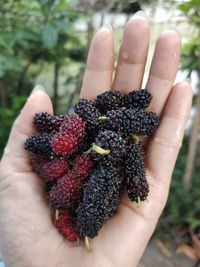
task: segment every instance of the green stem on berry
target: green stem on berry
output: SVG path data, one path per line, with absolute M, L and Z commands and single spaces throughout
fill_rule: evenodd
M 86 151 L 82 153 L 84 154 L 90 154 L 91 152 L 91 148 Z
M 131 135 L 132 140 L 133 140 L 137 143 L 140 141 L 139 136 L 134 134 Z
M 106 116 L 105 116 L 99 116 L 98 119 L 103 121 L 108 119 L 107 118 Z
M 136 204 L 136 208 L 140 208 L 141 204 L 140 197 L 138 197 Z
M 59 210 L 57 208 L 55 211 L 55 219 L 58 220 L 59 218 Z
M 90 251 L 92 250 L 91 239 L 87 236 L 85 236 L 85 245 L 87 250 Z
M 54 155 L 51 154 L 50 157 L 51 161 L 52 160 L 54 159 Z
M 99 146 L 98 146 L 95 144 L 93 144 L 91 149 L 97 153 L 102 155 L 106 155 L 110 154 L 110 150 L 108 150 L 104 149 Z

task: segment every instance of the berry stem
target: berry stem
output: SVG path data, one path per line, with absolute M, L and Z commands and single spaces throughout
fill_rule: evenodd
M 99 116 L 98 119 L 103 121 L 108 119 L 107 118 L 106 116 L 105 116 Z
M 86 155 L 91 153 L 91 147 L 90 149 L 82 153 L 85 155 Z
M 57 208 L 55 211 L 55 219 L 58 220 L 59 218 L 59 210 Z
M 100 147 L 95 144 L 93 144 L 91 149 L 99 154 L 103 155 L 107 155 L 110 154 L 110 150 L 106 150 Z
M 136 208 L 140 208 L 141 204 L 140 197 L 138 197 L 136 204 Z
M 86 248 L 88 251 L 92 251 L 91 239 L 87 236 L 85 236 L 85 244 Z
M 131 135 L 132 140 L 133 140 L 137 143 L 140 141 L 139 136 L 134 134 Z

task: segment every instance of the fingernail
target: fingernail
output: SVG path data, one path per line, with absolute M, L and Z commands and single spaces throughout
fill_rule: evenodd
M 105 24 L 100 28 L 100 32 L 102 30 L 108 30 L 112 31 L 113 29 L 111 25 L 112 24 L 107 23 L 109 24 Z
M 137 12 L 131 17 L 133 18 L 138 17 L 142 17 L 147 19 L 148 18 L 146 13 L 142 10 L 141 10 Z
M 190 79 L 189 77 L 185 79 L 185 81 L 191 84 L 191 77 Z
M 40 84 L 39 84 L 35 86 L 31 93 L 31 96 L 35 94 L 35 93 L 39 91 L 46 92 L 45 88 Z
M 176 28 L 171 28 L 164 31 L 165 32 L 178 32 L 176 33 L 180 34 L 179 30 Z

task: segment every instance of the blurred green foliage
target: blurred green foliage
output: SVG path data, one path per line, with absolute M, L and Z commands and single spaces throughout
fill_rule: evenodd
M 24 104 L 26 100 L 26 97 L 24 96 L 19 96 L 12 94 L 10 97 L 10 102 L 9 107 L 1 107 L 0 105 L 0 120 L 1 124 L 0 137 L 0 151 L 2 154 L 5 145 L 7 141 L 8 135 L 9 132 L 14 120 L 19 112 L 21 108 Z
M 40 73 L 44 64 L 52 65 L 54 70 L 54 89 L 55 99 L 54 104 L 56 105 L 59 99 L 58 90 L 58 82 L 61 68 L 64 64 L 66 66 L 75 62 L 84 62 L 87 49 L 79 35 L 74 30 L 74 24 L 78 18 L 86 16 L 74 10 L 73 5 L 74 1 L 66 0 L 34 0 L 29 1 L 23 0 L 7 0 L 1 5 L 0 14 L 0 49 L 1 53 L 0 58 L 0 104 L 1 110 L 0 121 L 1 125 L 0 138 L 0 157 L 2 153 L 2 149 L 6 142 L 13 119 L 17 116 L 24 99 L 30 92 L 33 88 L 36 78 Z
M 192 182 L 189 192 L 185 191 L 182 179 L 184 173 L 185 165 L 186 159 L 187 161 L 189 135 L 186 135 L 184 140 L 176 165 L 173 175 L 172 180 L 169 197 L 166 207 L 162 216 L 169 224 L 174 226 L 185 225 L 189 225 L 193 227 L 200 224 L 200 221 L 195 218 L 198 217 L 199 219 L 200 213 L 200 170 L 200 146 L 198 146 L 197 153 L 195 160 L 195 164 L 192 178 Z
M 199 76 L 200 64 L 200 13 L 200 1 L 198 0 L 189 0 L 189 1 L 182 3 L 178 6 L 179 10 L 185 15 L 189 23 L 192 30 L 192 34 L 191 38 L 188 39 L 183 48 L 182 58 L 181 63 L 182 69 L 187 70 L 188 72 L 188 76 L 190 76 L 192 72 L 193 71 L 197 71 L 197 72 Z
M 56 1 L 52 0 L 39 0 L 35 1 L 17 0 L 8 0 L 1 6 L 0 15 L 0 48 L 1 52 L 0 61 L 0 89 L 7 92 L 3 99 L 6 101 L 6 97 L 9 98 L 9 92 L 15 92 L 19 94 L 28 93 L 33 86 L 34 80 L 41 70 L 42 63 L 58 64 L 61 65 L 68 59 L 77 61 L 83 60 L 85 53 L 84 47 L 81 43 L 80 38 L 74 34 L 74 22 L 83 15 L 73 10 L 71 3 L 74 1 L 64 0 L 60 0 Z M 30 67 L 34 64 L 36 68 L 30 70 Z

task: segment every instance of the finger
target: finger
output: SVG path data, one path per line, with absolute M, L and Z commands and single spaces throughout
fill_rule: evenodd
M 28 162 L 27 152 L 24 148 L 24 143 L 27 137 L 33 134 L 35 131 L 33 123 L 33 118 L 36 112 L 45 111 L 49 113 L 53 113 L 53 110 L 50 98 L 43 90 L 44 90 L 42 86 L 38 85 L 33 91 L 31 95 L 28 99 L 20 114 L 14 123 L 12 128 L 8 142 L 5 149 L 2 161 L 2 165 L 7 166 L 13 170 L 15 169 L 19 171 L 20 170 L 24 171 L 30 169 Z
M 146 87 L 152 94 L 153 98 L 149 107 L 149 110 L 156 112 L 160 115 L 162 112 L 173 85 L 176 75 L 178 69 L 180 54 L 181 40 L 180 36 L 177 32 L 173 31 L 167 31 L 162 33 L 158 39 L 155 50 L 150 70 L 150 72 Z
M 147 151 L 146 160 L 147 166 L 150 170 L 152 174 L 155 179 L 163 184 L 166 189 L 169 187 L 170 180 L 174 167 L 178 153 L 180 149 L 183 137 L 186 124 L 189 114 L 191 108 L 192 98 L 192 90 L 190 85 L 186 82 L 182 82 L 176 84 L 172 90 L 166 105 L 160 125 L 150 143 Z
M 133 90 L 138 90 L 141 86 L 143 76 L 145 67 L 148 50 L 149 44 L 149 32 L 150 34 L 149 24 L 147 20 L 144 16 L 135 16 L 127 23 L 125 29 L 120 50 L 119 55 L 117 69 L 113 85 L 113 89 L 122 91 L 125 94 Z
M 96 98 L 96 95 L 102 92 L 107 91 L 111 89 L 114 60 L 114 46 L 113 35 L 111 30 L 106 28 L 101 28 L 103 29 L 99 30 L 93 39 L 90 48 L 87 61 L 87 65 L 83 80 L 80 97 L 92 99 Z

